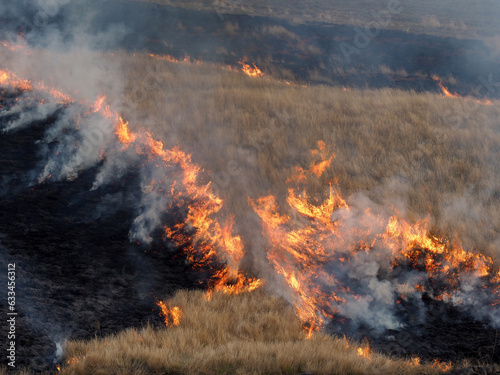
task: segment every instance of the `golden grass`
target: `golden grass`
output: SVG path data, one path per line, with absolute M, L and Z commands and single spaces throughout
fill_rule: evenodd
M 500 215 L 500 183 L 499 162 L 500 158 L 499 103 L 490 106 L 478 104 L 468 99 L 443 98 L 437 94 L 408 92 L 390 89 L 371 90 L 345 89 L 340 87 L 288 85 L 284 82 L 267 77 L 255 79 L 211 65 L 199 66 L 158 61 L 146 56 L 123 57 L 123 69 L 127 82 L 123 99 L 126 104 L 124 113 L 133 126 L 145 126 L 169 146 L 178 144 L 193 155 L 193 159 L 208 171 L 215 188 L 224 200 L 227 211 L 235 215 L 241 233 L 250 232 L 247 214 L 251 213 L 247 200 L 272 193 L 280 198 L 287 195 L 286 181 L 291 175 L 293 165 L 308 166 L 310 151 L 320 139 L 336 152 L 336 158 L 324 178 L 310 183 L 311 195 L 320 198 L 328 180 L 337 179 L 344 197 L 362 191 L 373 200 L 387 207 L 396 205 L 409 220 L 420 219 L 430 215 L 434 231 L 463 241 L 466 247 L 477 247 L 492 255 L 499 251 Z
M 140 330 L 131 329 L 105 339 L 98 339 L 87 342 L 70 342 L 67 347 L 67 364 L 63 366 L 61 374 L 141 374 L 299 374 L 307 371 L 316 374 L 427 374 L 438 373 L 439 369 L 427 365 L 417 366 L 401 359 L 393 359 L 373 353 L 367 359 L 357 353 L 358 344 L 320 334 L 314 334 L 310 339 L 306 339 L 299 321 L 291 307 L 282 299 L 270 296 L 261 291 L 234 296 L 215 293 L 211 300 L 207 300 L 201 291 L 180 291 L 169 301 L 170 305 L 180 307 L 183 313 L 180 326 L 153 330 L 150 326 Z

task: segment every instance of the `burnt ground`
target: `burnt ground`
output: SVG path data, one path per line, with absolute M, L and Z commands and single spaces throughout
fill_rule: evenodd
M 361 38 L 357 45 L 355 38 L 361 29 L 350 26 L 318 23 L 293 24 L 280 19 L 245 15 L 219 15 L 215 12 L 189 10 L 146 2 L 121 0 L 93 1 L 73 1 L 59 9 L 56 14 L 45 19 L 41 26 L 36 14 L 30 7 L 26 7 L 23 18 L 9 18 L 0 16 L 0 34 L 6 39 L 10 33 L 21 33 L 34 45 L 46 45 L 56 28 L 61 35 L 60 39 L 71 45 L 74 39 L 74 25 L 84 24 L 78 30 L 84 30 L 91 35 L 100 35 L 98 41 L 92 43 L 93 48 L 104 49 L 120 48 L 129 51 L 145 51 L 161 54 L 169 54 L 182 59 L 187 54 L 193 58 L 236 66 L 240 59 L 247 56 L 249 62 L 255 62 L 265 73 L 288 80 L 354 87 L 390 87 L 408 90 L 441 92 L 431 77 L 436 74 L 447 81 L 452 76 L 456 81 L 445 82 L 449 89 L 463 95 L 472 95 L 480 97 L 500 98 L 500 86 L 494 84 L 500 81 L 500 51 L 491 49 L 484 41 L 415 34 L 395 30 L 379 29 L 373 37 Z M 356 52 L 345 54 L 342 49 L 342 43 L 357 48 Z M 381 65 L 393 71 L 380 70 Z M 407 74 L 397 74 L 404 69 Z

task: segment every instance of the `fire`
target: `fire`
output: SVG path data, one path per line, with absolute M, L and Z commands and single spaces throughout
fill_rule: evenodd
M 436 359 L 435 359 L 433 363 L 433 366 L 443 372 L 447 372 L 447 371 L 451 370 L 452 366 L 451 362 L 442 362 Z
M 356 269 L 350 270 L 352 261 L 362 267 L 373 259 L 378 261 L 379 272 L 386 274 L 380 283 L 390 283 L 403 292 L 402 301 L 409 295 L 420 296 L 425 293 L 437 300 L 461 304 L 470 280 L 474 279 L 490 290 L 491 305 L 500 301 L 500 280 L 498 268 L 489 257 L 472 251 L 466 251 L 458 244 L 453 244 L 429 234 L 428 219 L 411 224 L 401 219 L 395 214 L 387 218 L 378 216 L 369 209 L 353 212 L 341 195 L 337 186 L 332 183 L 322 203 L 312 199 L 301 186 L 310 179 L 319 178 L 330 165 L 333 155 L 328 153 L 323 142 L 318 142 L 318 148 L 311 153 L 313 160 L 308 169 L 295 168 L 296 175 L 288 181 L 298 186 L 289 188 L 285 207 L 282 214 L 276 197 L 269 195 L 249 202 L 262 221 L 263 231 L 270 244 L 266 257 L 290 290 L 293 302 L 307 334 L 312 330 L 319 330 L 324 322 L 343 313 L 350 303 L 358 301 L 369 304 L 375 299 L 367 290 L 360 287 L 356 288 L 357 281 L 351 281 L 349 274 Z M 397 279 L 398 272 L 405 269 L 412 270 L 420 282 L 408 285 Z M 391 301 L 385 296 L 384 303 L 397 305 L 397 298 Z
M 129 130 L 128 126 L 128 122 L 122 121 L 124 120 L 120 117 L 118 125 L 116 131 L 116 135 L 117 135 L 120 142 L 120 143 L 127 144 L 135 142 L 137 136 Z
M 164 61 L 175 63 L 180 63 L 178 62 L 186 63 L 190 64 L 193 63 L 197 65 L 201 65 L 203 62 L 198 59 L 193 59 L 192 61 L 190 56 L 186 54 L 184 58 L 180 60 L 172 56 L 167 54 L 163 54 L 159 55 L 160 54 L 154 54 L 150 53 L 149 56 L 154 59 Z
M 363 347 L 358 347 L 357 350 L 357 354 L 361 357 L 362 357 L 371 361 L 371 352 L 370 348 L 368 344 L 367 344 Z
M 4 70 L 0 70 L 0 85 L 13 87 L 14 88 L 18 90 L 25 91 L 31 91 L 33 87 L 31 81 L 18 78 L 16 75 L 10 72 Z
M 164 228 L 164 238 L 182 247 L 188 259 L 195 268 L 207 268 L 213 271 L 213 276 L 209 282 L 209 287 L 214 290 L 232 294 L 254 291 L 262 284 L 262 280 L 248 277 L 238 268 L 245 254 L 241 238 L 232 234 L 233 220 L 221 225 L 216 217 L 223 205 L 223 201 L 213 193 L 210 183 L 200 183 L 201 168 L 191 161 L 191 156 L 178 148 L 166 149 L 161 141 L 157 140 L 149 132 L 141 130 L 133 133 L 129 128 L 129 124 L 116 112 L 111 109 L 106 96 L 102 95 L 91 104 L 80 100 L 79 104 L 88 107 L 88 113 L 95 113 L 114 123 L 116 139 L 119 144 L 135 147 L 137 154 L 146 156 L 157 168 L 162 168 L 166 171 L 180 169 L 181 177 L 170 186 L 160 186 L 156 189 L 172 196 L 171 204 L 165 210 L 179 208 L 181 212 L 186 212 L 185 216 L 177 222 Z M 33 86 L 30 81 L 22 80 L 13 74 L 4 70 L 0 70 L 0 84 L 18 89 L 27 90 L 41 89 L 50 94 L 57 100 L 64 99 L 64 103 L 75 102 L 71 97 L 42 83 Z M 163 183 L 153 181 L 150 186 Z M 100 155 L 105 158 L 106 154 L 103 150 Z
M 161 311 L 160 316 L 164 316 L 164 321 L 167 327 L 179 326 L 182 315 L 181 309 L 177 306 L 170 307 L 172 308 L 167 307 L 166 303 L 162 301 L 157 301 L 157 305 L 160 307 Z
M 240 64 L 244 73 L 251 77 L 257 78 L 261 77 L 265 74 L 254 64 L 250 65 L 246 63 L 248 59 L 245 56 L 245 58 L 239 61 L 238 64 Z
M 154 54 L 150 53 L 149 56 L 154 59 L 174 63 L 183 63 L 201 65 L 203 64 L 202 60 L 198 59 L 191 60 L 190 56 L 186 54 L 183 59 L 179 59 L 167 54 L 163 55 Z M 247 59 L 246 57 L 241 60 L 237 62 L 241 67 L 241 71 L 242 71 L 249 76 L 257 78 L 262 76 L 265 74 L 254 64 L 251 65 L 247 63 Z M 222 69 L 232 71 L 239 71 L 230 65 L 226 65 L 221 67 Z M 285 83 L 290 84 L 289 81 Z
M 487 105 L 492 105 L 492 103 L 489 99 L 485 98 L 481 100 L 480 99 L 476 99 L 470 96 L 463 97 L 455 92 L 456 93 L 451 93 L 448 88 L 444 86 L 443 80 L 436 76 L 432 76 L 432 79 L 438 83 L 438 85 L 442 92 L 444 97 L 457 98 L 466 98 L 474 100 L 478 103 L 480 104 Z

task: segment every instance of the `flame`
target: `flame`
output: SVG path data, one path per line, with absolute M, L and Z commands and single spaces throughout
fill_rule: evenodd
M 118 125 L 117 124 L 116 134 L 118 137 L 120 143 L 127 144 L 135 142 L 137 136 L 129 130 L 128 126 L 128 122 L 122 121 L 124 120 L 120 117 Z
M 438 85 L 442 92 L 444 97 L 457 98 L 465 98 L 475 100 L 477 103 L 485 105 L 490 105 L 494 104 L 489 99 L 485 98 L 481 100 L 482 99 L 476 99 L 470 96 L 468 96 L 464 97 L 455 92 L 456 93 L 451 93 L 448 88 L 444 86 L 443 80 L 437 76 L 433 75 L 432 79 L 438 83 Z
M 114 124 L 117 142 L 125 146 L 133 146 L 138 154 L 144 155 L 158 167 L 163 167 L 166 171 L 179 168 L 181 172 L 180 180 L 175 182 L 171 187 L 165 186 L 155 187 L 156 182 L 152 182 L 150 186 L 173 196 L 170 205 L 165 210 L 179 208 L 181 212 L 186 212 L 185 216 L 177 222 L 164 228 L 164 237 L 181 247 L 194 268 L 207 268 L 212 270 L 213 275 L 208 284 L 211 289 L 231 294 L 254 291 L 262 284 L 262 280 L 245 276 L 239 268 L 245 254 L 241 238 L 232 234 L 233 221 L 231 220 L 222 226 L 216 217 L 223 205 L 223 201 L 213 193 L 210 183 L 200 183 L 201 168 L 191 161 L 191 156 L 178 148 L 166 149 L 161 141 L 155 139 L 151 133 L 141 130 L 133 133 L 129 128 L 129 124 L 108 104 L 106 95 L 101 95 L 92 103 L 78 101 L 89 108 L 88 113 L 98 114 Z M 58 100 L 63 99 L 65 103 L 76 102 L 70 96 L 42 83 L 33 86 L 30 81 L 20 79 L 14 74 L 0 69 L 0 85 L 31 91 L 35 89 L 43 90 Z M 101 153 L 102 158 L 107 156 L 103 149 Z M 190 59 L 186 55 L 185 62 Z
M 357 353 L 359 356 L 369 360 L 372 361 L 371 358 L 371 350 L 368 343 L 363 347 L 358 347 L 357 349 Z
M 154 54 L 150 53 L 149 56 L 157 60 L 165 61 L 175 63 L 181 63 L 179 62 L 191 64 L 193 63 L 197 65 L 199 65 L 203 64 L 202 60 L 198 59 L 195 59 L 191 60 L 191 57 L 187 54 L 185 54 L 184 59 L 180 60 L 168 54 Z
M 9 86 L 15 89 L 23 91 L 31 91 L 33 87 L 31 81 L 27 80 L 21 79 L 14 74 L 5 70 L 0 70 L 0 85 L 7 86 Z
M 181 309 L 177 306 L 170 307 L 172 308 L 167 307 L 166 303 L 162 301 L 157 301 L 157 305 L 160 307 L 161 311 L 160 316 L 163 316 L 165 323 L 167 327 L 179 326 L 182 315 Z
M 476 277 L 491 290 L 491 305 L 500 304 L 500 271 L 487 256 L 463 249 L 460 244 L 453 244 L 429 234 L 428 219 L 411 224 L 394 215 L 387 219 L 374 215 L 369 209 L 362 213 L 357 226 L 346 225 L 352 210 L 340 194 L 338 186 L 332 182 L 323 201 L 310 197 L 302 185 L 313 179 L 320 179 L 330 167 L 335 155 L 320 140 L 317 149 L 311 151 L 312 161 L 307 169 L 297 167 L 288 182 L 298 185 L 288 189 L 286 212 L 280 212 L 280 201 L 272 195 L 248 201 L 262 221 L 264 233 L 269 241 L 267 259 L 289 288 L 298 315 L 308 338 L 328 320 L 335 316 L 348 299 L 370 299 L 367 295 L 359 294 L 344 284 L 342 278 L 326 267 L 333 264 L 340 270 L 361 254 L 371 254 L 382 248 L 390 251 L 389 270 L 408 267 L 426 274 L 415 286 L 401 285 L 401 290 L 407 288 L 412 293 L 427 293 L 437 300 L 460 302 L 461 280 L 470 277 Z M 163 143 L 146 131 L 140 130 L 133 132 L 119 114 L 111 109 L 105 96 L 100 96 L 92 103 L 86 103 L 90 112 L 98 114 L 115 124 L 116 141 L 121 145 L 134 147 L 137 153 L 167 170 L 179 169 L 180 178 L 169 186 L 158 186 L 163 182 L 151 181 L 151 188 L 173 196 L 165 210 L 177 209 L 185 214 L 175 222 L 164 227 L 164 238 L 182 248 L 194 268 L 206 268 L 212 271 L 207 298 L 215 291 L 231 294 L 254 291 L 264 283 L 261 279 L 247 277 L 240 268 L 245 253 L 241 238 L 233 233 L 233 219 L 220 222 L 218 218 L 224 201 L 213 193 L 210 182 L 200 182 L 203 170 L 191 160 L 191 156 L 178 148 L 165 149 Z M 28 91 L 40 89 L 67 103 L 76 101 L 62 92 L 39 83 L 35 85 L 5 70 L 0 70 L 0 85 Z M 168 308 L 164 302 L 158 302 L 167 325 L 179 325 L 182 314 L 179 307 Z M 358 348 L 358 354 L 369 359 L 370 351 L 368 346 Z M 346 229 L 351 231 L 348 238 L 342 237 Z
M 244 73 L 251 77 L 256 78 L 262 77 L 265 74 L 254 64 L 251 65 L 247 64 L 248 59 L 246 57 L 244 58 L 237 63 L 241 65 L 241 66 Z
M 202 65 L 203 64 L 202 60 L 197 59 L 191 60 L 190 56 L 186 54 L 183 59 L 179 59 L 167 54 L 162 55 L 158 54 L 154 54 L 150 53 L 149 56 L 154 59 L 174 63 L 186 63 L 191 64 Z M 257 78 L 262 76 L 265 74 L 254 64 L 251 65 L 247 63 L 248 59 L 246 57 L 241 60 L 237 62 L 241 67 L 241 71 L 242 71 L 249 76 Z M 232 71 L 238 71 L 230 65 L 226 65 L 221 67 L 222 69 Z M 289 81 L 285 83 L 290 84 Z
M 311 331 L 320 329 L 324 322 L 341 313 L 344 306 L 352 300 L 365 300 L 370 301 L 374 298 L 365 291 L 357 291 L 350 288 L 349 275 L 349 264 L 353 259 L 361 260 L 364 254 L 387 259 L 386 270 L 389 276 L 400 269 L 412 269 L 419 272 L 420 282 L 414 285 L 398 284 L 398 290 L 404 291 L 399 301 L 405 300 L 407 294 L 429 294 L 433 299 L 462 304 L 462 284 L 471 278 L 475 278 L 491 289 L 491 305 L 500 303 L 500 273 L 490 257 L 471 251 L 465 251 L 459 243 L 453 244 L 429 234 L 429 219 L 411 224 L 401 219 L 395 214 L 387 218 L 377 216 L 368 209 L 353 216 L 350 208 L 339 192 L 338 186 L 332 183 L 326 196 L 322 202 L 311 198 L 301 186 L 309 180 L 319 178 L 330 165 L 333 155 L 328 152 L 323 142 L 319 142 L 317 149 L 312 151 L 313 160 L 308 169 L 294 168 L 296 175 L 287 181 L 297 186 L 289 189 L 284 210 L 287 214 L 281 213 L 277 198 L 271 195 L 248 201 L 262 221 L 263 231 L 269 242 L 267 258 L 288 287 L 299 317 L 303 322 L 304 330 L 309 337 Z M 391 282 L 398 283 L 396 276 Z

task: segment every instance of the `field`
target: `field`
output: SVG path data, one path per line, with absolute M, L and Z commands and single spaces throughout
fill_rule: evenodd
M 298 374 L 307 372 L 317 374 L 437 374 L 444 366 L 419 366 L 417 359 L 391 359 L 371 352 L 366 343 L 357 343 L 317 333 L 307 340 L 293 309 L 284 300 L 259 292 L 235 296 L 216 294 L 208 301 L 203 292 L 192 292 L 182 291 L 169 301 L 170 306 L 178 306 L 183 312 L 180 326 L 164 329 L 154 329 L 149 327 L 139 330 L 133 329 L 102 340 L 87 342 L 71 342 L 68 346 L 68 367 L 61 374 L 162 374 L 167 373 L 190 374 Z
M 469 62 L 459 63 L 440 79 L 430 69 L 412 65 L 412 58 L 400 58 L 393 66 L 364 64 L 403 33 L 410 33 L 423 49 L 430 39 L 450 48 L 442 56 L 431 51 L 424 65 L 435 59 L 443 70 L 456 51 L 483 49 L 487 68 L 497 61 L 499 27 L 496 16 L 500 8 L 494 1 L 401 2 L 402 12 L 394 13 L 383 41 L 351 67 L 334 56 L 334 72 L 319 57 L 323 29 L 336 24 L 365 28 L 377 12 L 388 8 L 386 0 L 343 2 L 320 0 L 273 2 L 145 0 L 191 12 L 220 12 L 241 17 L 198 28 L 193 20 L 171 26 L 153 25 L 151 33 L 179 31 L 179 41 L 135 35 L 111 48 L 39 48 L 24 44 L 13 48 L 6 42 L 2 48 L 0 80 L 4 82 L 3 68 L 31 81 L 29 89 L 1 89 L 1 128 L 20 122 L 20 132 L 4 130 L 2 162 L 2 184 L 0 208 L 9 213 L 2 219 L 0 250 L 19 258 L 26 280 L 36 279 L 20 304 L 22 329 L 34 336 L 43 331 L 44 341 L 39 369 L 30 365 L 17 373 L 106 374 L 335 374 L 462 374 L 470 371 L 497 372 L 500 355 L 494 308 L 500 277 L 500 102 L 497 91 L 488 98 L 468 89 L 477 83 L 476 70 L 469 74 Z M 269 218 L 287 223 L 274 226 L 286 234 L 276 237 L 308 247 L 317 234 L 307 235 L 316 227 L 333 232 L 343 207 L 324 217 L 314 209 L 331 199 L 336 192 L 355 213 L 346 220 L 370 217 L 369 224 L 346 239 L 354 266 L 343 268 L 353 284 L 340 286 L 341 291 L 362 290 L 351 302 L 355 306 L 367 290 L 375 296 L 366 311 L 373 314 L 373 322 L 383 321 L 375 310 L 383 299 L 411 326 L 359 324 L 360 334 L 347 328 L 338 336 L 347 318 L 353 321 L 365 311 L 329 316 L 331 323 L 315 331 L 303 317 L 300 302 L 311 288 L 297 294 L 300 272 L 307 276 L 309 264 L 331 265 L 315 252 L 291 272 L 278 269 L 270 257 L 277 247 L 259 210 L 259 198 L 276 197 L 276 213 Z M 364 242 L 363 229 L 378 240 L 385 232 L 376 226 L 391 216 L 409 225 L 428 222 L 428 242 L 448 255 L 463 247 L 467 254 L 449 280 L 461 280 L 453 295 L 433 294 L 440 286 L 414 282 L 415 272 L 440 273 L 426 265 L 443 260 L 418 247 L 411 271 L 378 251 L 376 240 Z M 209 34 L 226 46 L 237 43 L 240 30 L 246 41 L 255 35 L 255 46 L 267 38 L 282 49 L 275 55 L 253 49 L 246 57 L 219 45 L 214 56 L 190 45 L 208 59 L 169 54 L 196 34 Z M 263 279 L 263 286 L 251 292 L 231 295 L 209 290 L 213 271 L 225 266 L 231 273 Z M 440 323 L 452 325 L 458 341 L 440 351 L 411 331 L 432 332 Z M 223 266 L 193 261 L 193 249 L 230 248 L 241 240 L 241 254 L 217 253 Z M 101 116 L 104 136 L 98 150 L 78 155 L 94 117 Z M 130 233 L 145 206 L 161 213 L 151 216 L 150 244 Z M 47 169 L 55 164 L 26 159 L 47 157 L 49 149 L 75 170 L 59 176 Z M 294 182 L 300 182 L 308 209 L 295 211 L 289 201 Z M 14 176 L 44 166 L 48 176 L 22 191 L 27 179 Z M 184 215 L 189 241 L 176 240 L 179 219 Z M 167 150 L 181 150 L 190 156 L 169 165 Z M 338 280 L 318 277 L 311 284 L 334 289 Z M 245 16 L 270 18 L 252 31 Z M 52 308 L 55 312 L 32 321 L 33 311 Z M 37 109 L 54 99 L 57 104 L 49 115 Z M 368 78 L 352 85 L 340 83 L 359 75 Z M 32 129 L 22 123 L 24 110 L 32 117 Z M 349 28 L 331 39 L 350 40 Z M 109 173 L 97 189 L 95 173 Z M 314 39 L 300 27 L 314 24 Z M 24 298 L 32 298 L 34 308 L 23 310 Z M 473 308 L 461 314 L 462 297 Z M 54 345 L 63 345 L 63 355 L 52 354 Z M 399 330 L 411 338 L 399 345 Z M 236 278 L 226 280 L 228 289 L 238 284 Z M 51 83 L 59 97 L 39 82 Z M 136 48 L 144 39 L 153 48 Z M 200 206 L 202 220 L 191 219 Z M 119 285 L 107 284 L 118 273 Z M 287 52 L 295 43 L 297 58 Z M 60 92 L 75 96 L 62 101 Z M 48 91 L 53 99 L 35 93 Z M 181 312 L 177 322 L 172 307 Z M 389 349 L 392 339 L 399 351 Z M 27 100 L 25 108 L 14 104 Z M 113 293 L 101 293 L 111 285 Z

